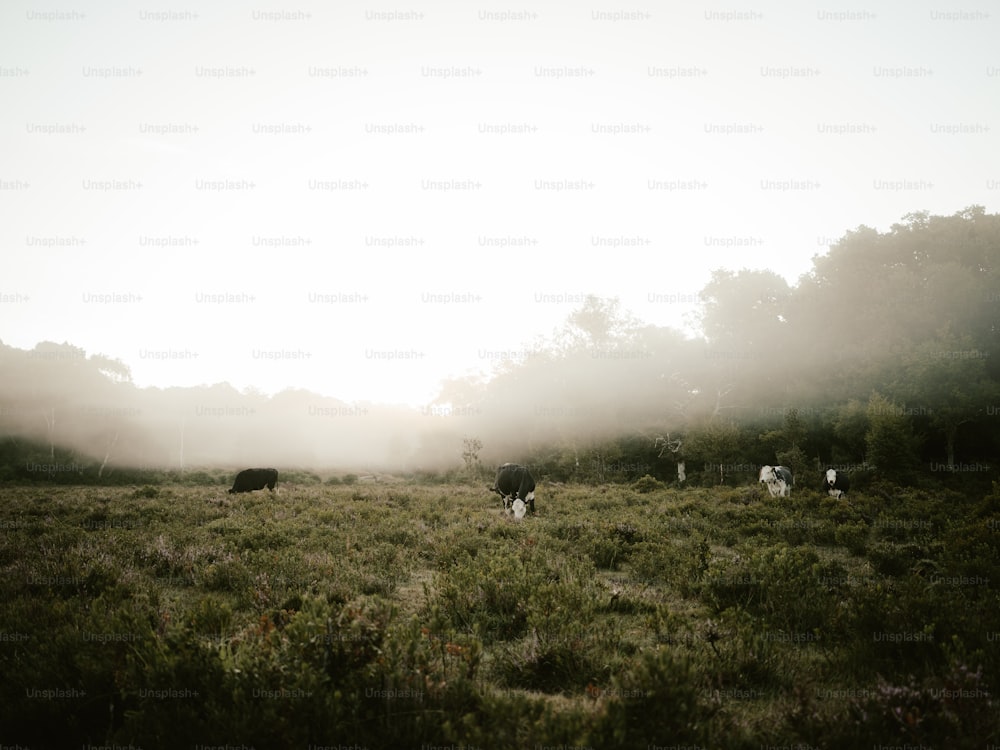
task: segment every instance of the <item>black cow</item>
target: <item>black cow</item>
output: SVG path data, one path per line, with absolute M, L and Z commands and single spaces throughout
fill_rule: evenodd
M 236 476 L 233 487 L 229 490 L 229 494 L 255 491 L 267 487 L 270 491 L 274 491 L 277 480 L 278 473 L 276 469 L 270 468 L 254 468 L 240 471 Z
M 850 487 L 849 479 L 847 475 L 834 469 L 828 469 L 825 474 L 824 481 L 820 491 L 825 489 L 831 497 L 840 498 L 846 494 Z
M 506 463 L 498 468 L 494 484 L 489 489 L 501 496 L 505 510 L 510 510 L 518 500 L 533 513 L 535 512 L 534 499 L 535 481 L 526 467 L 511 463 Z M 523 507 L 520 512 L 523 514 Z

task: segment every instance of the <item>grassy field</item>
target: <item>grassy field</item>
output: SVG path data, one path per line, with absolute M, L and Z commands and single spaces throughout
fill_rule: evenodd
M 882 487 L 844 502 L 799 489 L 788 499 L 764 498 L 756 488 L 666 489 L 648 478 L 629 486 L 580 487 L 539 485 L 536 515 L 519 522 L 503 515 L 484 484 L 279 485 L 279 494 L 227 495 L 223 487 L 4 487 L 0 520 L 0 745 L 39 748 L 72 746 L 318 748 L 761 747 L 838 748 L 862 746 L 984 748 L 1000 742 L 1000 493 L 983 498 Z

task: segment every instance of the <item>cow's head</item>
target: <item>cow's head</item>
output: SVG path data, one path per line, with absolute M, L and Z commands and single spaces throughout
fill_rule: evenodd
M 832 469 L 828 469 L 826 472 L 826 481 L 829 486 L 833 487 L 837 480 L 837 474 L 836 470 Z
M 769 465 L 763 465 L 760 471 L 759 478 L 759 482 L 772 482 L 777 481 L 778 478 L 775 469 Z

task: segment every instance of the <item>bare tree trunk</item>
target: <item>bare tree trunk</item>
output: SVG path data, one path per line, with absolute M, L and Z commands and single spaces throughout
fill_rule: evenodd
M 101 478 L 104 470 L 109 460 L 112 450 L 118 439 L 119 434 L 117 430 L 112 439 L 107 446 L 104 459 L 98 471 L 98 478 Z
M 677 458 L 683 443 L 683 438 L 671 439 L 669 431 L 664 439 L 663 435 L 657 437 L 654 442 L 654 447 L 662 446 L 657 457 L 663 457 L 666 450 L 672 452 Z M 685 461 L 681 460 L 677 460 L 677 472 L 678 482 L 682 484 L 686 479 Z
M 53 406 L 47 414 L 43 414 L 47 427 L 48 438 L 50 446 L 50 463 L 54 463 L 54 438 L 55 416 L 55 410 Z
M 949 470 L 953 470 L 955 463 L 955 445 L 958 426 L 957 424 L 952 425 L 950 424 L 945 426 L 947 465 Z
M 596 464 L 597 481 L 603 483 L 605 480 L 605 474 L 604 470 L 605 466 L 604 457 L 600 451 L 595 451 L 593 454 Z
M 723 399 L 733 390 L 734 386 L 730 384 L 728 384 L 722 388 L 717 388 L 716 402 L 712 414 L 712 419 L 714 419 L 720 415 L 723 408 L 733 408 L 731 407 L 723 407 Z

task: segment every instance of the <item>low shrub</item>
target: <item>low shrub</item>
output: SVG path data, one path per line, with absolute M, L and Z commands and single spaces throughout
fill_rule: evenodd
M 845 728 L 859 743 L 873 737 L 883 737 L 887 743 L 916 747 L 983 748 L 995 741 L 1000 727 L 1000 705 L 986 685 L 981 667 L 974 669 L 965 664 L 952 663 L 941 676 L 928 676 L 921 679 L 911 675 L 903 679 L 886 679 L 880 675 L 869 696 L 851 702 L 851 723 Z
M 648 474 L 646 474 L 633 482 L 630 486 L 633 491 L 644 494 L 665 489 L 666 485 Z

